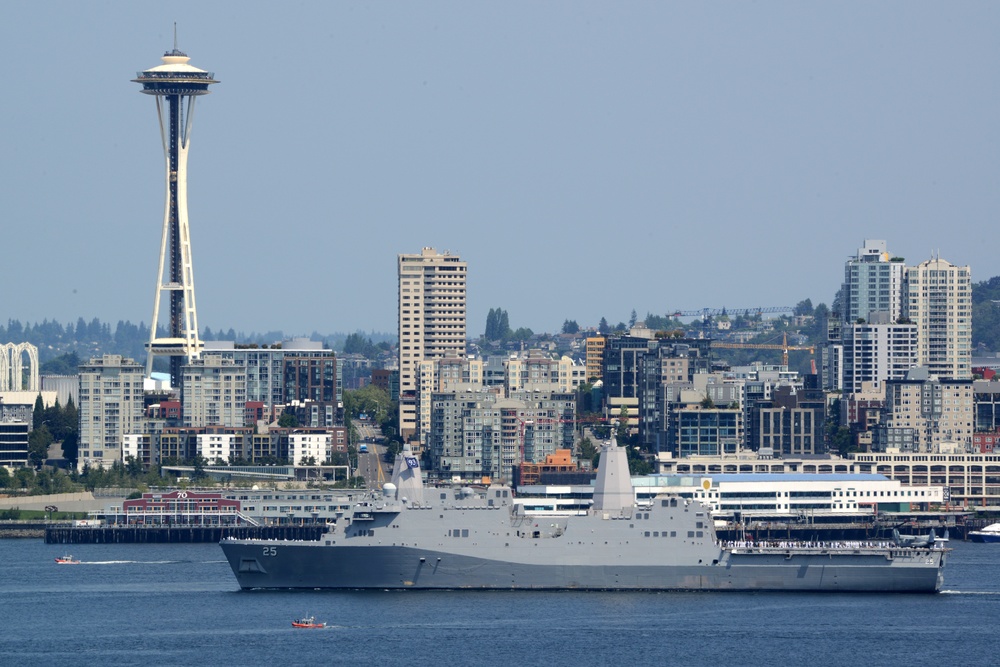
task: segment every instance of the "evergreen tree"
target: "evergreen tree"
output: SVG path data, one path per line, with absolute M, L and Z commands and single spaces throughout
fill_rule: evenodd
M 507 311 L 498 309 L 499 318 L 498 319 L 498 330 L 499 338 L 505 339 L 511 337 L 511 329 L 509 325 L 508 315 Z
M 32 414 L 33 422 L 32 429 L 34 430 L 40 428 L 43 424 L 45 420 L 45 409 L 41 394 L 39 393 L 34 404 Z
M 605 317 L 602 317 L 598 326 L 598 331 L 603 335 L 607 335 L 611 330 L 610 326 L 608 322 Z
M 497 318 L 496 309 L 490 308 L 487 316 L 484 336 L 486 340 L 496 340 Z
M 18 341 L 22 339 L 24 335 L 24 330 L 23 326 L 19 320 L 8 320 L 7 333 L 7 338 L 13 341 Z
M 578 323 L 574 320 L 570 320 L 566 319 L 562 326 L 562 333 L 569 334 L 575 334 L 579 332 L 579 327 Z
M 28 439 L 28 454 L 29 462 L 36 468 L 40 467 L 47 457 L 48 449 L 54 440 L 48 428 L 47 424 L 41 424 L 41 426 L 32 430 Z

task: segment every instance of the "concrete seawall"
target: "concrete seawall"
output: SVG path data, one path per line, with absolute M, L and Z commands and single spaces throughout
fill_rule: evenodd
M 31 496 L 13 496 L 0 499 L 0 510 L 9 509 L 34 510 L 44 511 L 48 507 L 52 506 L 57 507 L 59 511 L 74 512 L 93 512 L 104 511 L 108 505 L 122 506 L 123 497 L 107 497 L 95 498 L 92 492 L 84 492 Z

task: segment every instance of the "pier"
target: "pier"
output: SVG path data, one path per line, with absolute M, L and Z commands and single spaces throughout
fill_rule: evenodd
M 307 540 L 318 540 L 327 528 L 324 524 L 308 524 L 302 525 L 250 526 L 189 525 L 157 526 L 144 526 L 140 525 L 83 527 L 62 525 L 45 526 L 45 540 L 47 544 L 124 544 L 147 543 L 217 543 L 226 537 L 242 539 Z

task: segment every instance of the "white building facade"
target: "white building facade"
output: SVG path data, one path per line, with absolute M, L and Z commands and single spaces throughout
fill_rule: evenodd
M 878 316 L 873 316 L 873 323 L 847 325 L 843 330 L 842 391 L 847 394 L 859 391 L 863 383 L 871 383 L 880 388 L 886 380 L 905 378 L 908 371 L 918 364 L 918 333 L 916 324 L 891 323 Z
M 305 460 L 311 459 L 315 464 L 321 464 L 331 458 L 333 438 L 332 433 L 317 431 L 297 431 L 289 434 L 289 460 L 295 465 L 301 464 Z
M 400 434 L 405 438 L 412 437 L 418 431 L 417 399 L 418 387 L 418 366 L 423 360 L 464 356 L 466 347 L 466 263 L 446 252 L 442 254 L 431 248 L 423 248 L 420 254 L 399 254 L 398 259 L 398 326 L 400 386 L 399 407 Z
M 145 368 L 133 360 L 117 355 L 105 355 L 80 366 L 79 380 L 80 384 L 78 469 L 82 471 L 85 466 L 97 466 L 108 468 L 117 460 L 122 460 L 124 436 L 130 433 L 143 431 L 143 392 Z
M 907 269 L 905 283 L 905 314 L 918 328 L 918 365 L 927 367 L 931 373 L 942 378 L 971 379 L 972 306 L 971 269 L 967 266 L 957 266 L 937 257 Z
M 188 427 L 221 426 L 234 427 L 243 426 L 245 421 L 246 395 L 246 370 L 232 360 L 216 356 L 206 355 L 187 364 L 182 367 L 182 411 L 184 425 Z

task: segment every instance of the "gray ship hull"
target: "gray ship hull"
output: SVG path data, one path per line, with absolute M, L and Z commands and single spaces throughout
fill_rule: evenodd
M 591 511 L 564 515 L 530 513 L 514 501 L 510 488 L 494 485 L 483 491 L 422 488 L 416 457 L 398 456 L 392 484 L 342 512 L 319 541 L 224 540 L 220 544 L 242 589 L 467 589 L 516 590 L 549 589 L 617 590 L 735 590 L 919 592 L 939 591 L 946 554 L 944 549 L 853 543 L 798 545 L 794 544 L 718 543 L 708 507 L 673 496 L 660 496 L 647 505 L 635 505 L 624 452 L 612 442 L 603 453 Z
M 942 549 L 850 550 L 797 549 L 715 550 L 715 557 L 700 564 L 567 564 L 555 562 L 521 562 L 402 546 L 336 546 L 315 542 L 247 541 L 230 540 L 220 543 L 242 589 L 485 589 L 507 590 L 530 589 L 628 590 L 732 590 L 914 592 L 936 592 L 941 586 L 945 553 Z

